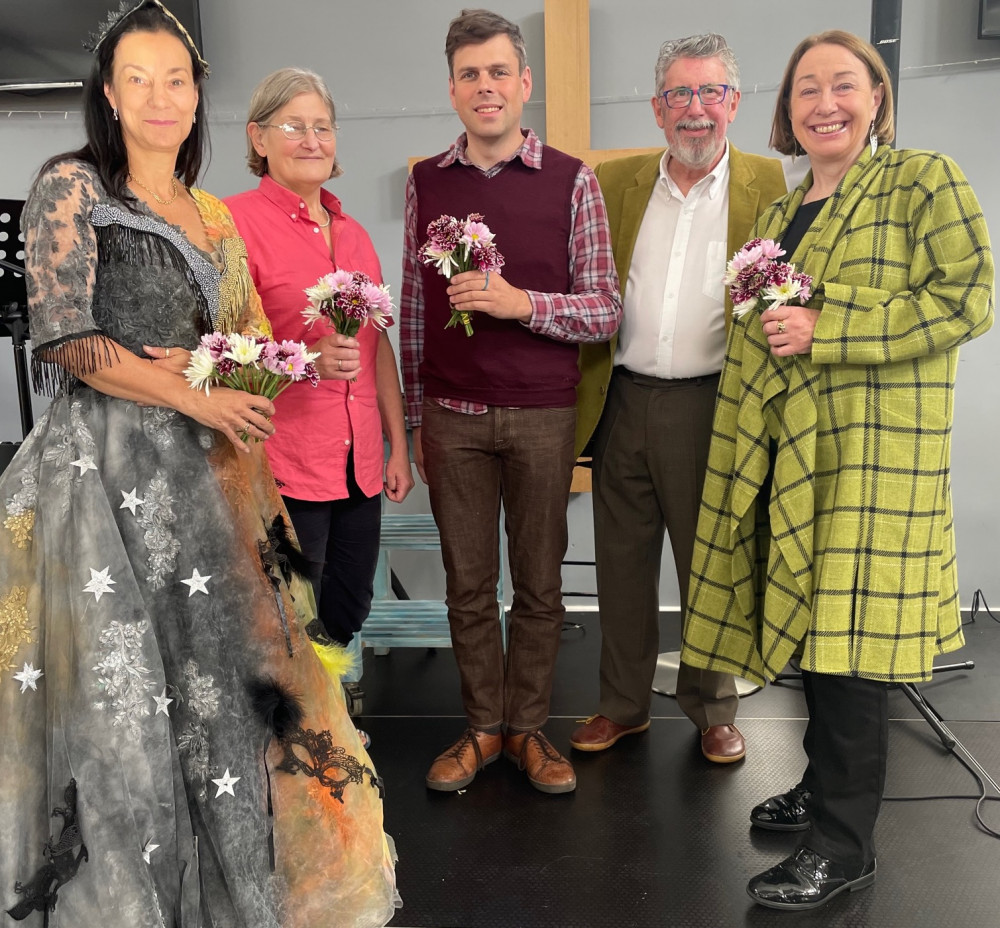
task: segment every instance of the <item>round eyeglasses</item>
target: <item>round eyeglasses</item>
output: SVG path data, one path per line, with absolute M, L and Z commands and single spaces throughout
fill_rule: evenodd
M 731 85 L 723 84 L 707 84 L 698 88 L 678 87 L 663 91 L 661 95 L 669 108 L 687 108 L 696 95 L 699 99 L 702 105 L 706 106 L 719 104 L 725 100 Z
M 335 125 L 316 125 L 308 126 L 301 123 L 284 123 L 280 124 L 259 124 L 261 128 L 278 128 L 288 140 L 301 140 L 305 138 L 308 131 L 312 130 L 317 140 L 323 142 L 331 141 L 335 136 L 339 126 Z

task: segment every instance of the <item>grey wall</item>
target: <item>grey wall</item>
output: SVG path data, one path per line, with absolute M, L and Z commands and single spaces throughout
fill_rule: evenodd
M 393 292 L 399 293 L 403 199 L 407 157 L 443 150 L 462 129 L 448 102 L 443 45 L 447 24 L 462 5 L 456 0 L 371 0 L 367 3 L 327 0 L 201 0 L 205 53 L 214 73 L 208 85 L 214 155 L 202 186 L 223 197 L 251 186 L 254 179 L 244 170 L 244 112 L 253 85 L 270 70 L 287 65 L 309 66 L 327 77 L 338 105 L 339 155 L 347 173 L 330 186 L 371 233 Z M 872 0 L 804 0 L 748 4 L 740 0 L 720 0 L 710 7 L 653 0 L 591 0 L 592 147 L 652 146 L 663 142 L 648 105 L 657 48 L 666 38 L 714 29 L 726 33 L 741 62 L 744 94 L 730 137 L 743 149 L 764 154 L 776 88 L 790 50 L 806 34 L 835 26 L 868 36 Z M 1000 41 L 976 40 L 978 0 L 905 0 L 903 14 L 898 145 L 945 150 L 965 169 L 984 207 L 995 242 L 1000 240 L 1000 187 L 995 166 L 1000 140 L 994 103 L 1000 96 Z M 993 333 L 963 349 L 954 435 L 954 491 L 963 605 L 980 586 L 990 600 L 1000 604 L 1000 566 L 994 541 L 1000 518 L 1000 490 L 994 477 L 998 448 L 997 412 L 1000 401 L 996 338 Z M 25 97 L 0 93 L 0 197 L 22 198 L 38 165 L 50 154 L 79 145 L 82 129 L 77 99 L 71 95 Z M 545 101 L 543 0 L 497 0 L 492 7 L 522 25 L 536 85 L 524 119 L 544 138 Z M 401 555 L 394 563 L 413 597 L 440 596 L 443 584 L 436 554 Z M 19 439 L 12 356 L 7 342 L 0 342 L 0 440 Z M 570 501 L 570 559 L 588 560 L 593 551 L 590 499 L 585 493 Z M 661 604 L 676 608 L 678 597 L 669 551 L 664 558 Z M 566 568 L 566 589 L 593 590 L 593 570 Z M 420 485 L 403 507 L 407 511 L 427 511 L 426 493 Z

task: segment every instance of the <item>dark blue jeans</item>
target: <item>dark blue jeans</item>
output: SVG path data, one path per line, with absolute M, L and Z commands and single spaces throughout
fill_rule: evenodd
M 353 461 L 349 458 L 347 472 L 348 498 L 329 501 L 305 501 L 283 496 L 304 556 L 323 567 L 321 579 L 313 582 L 319 617 L 329 638 L 345 646 L 361 628 L 370 611 L 380 540 L 381 508 L 380 493 L 368 498 L 359 488 L 354 477 Z

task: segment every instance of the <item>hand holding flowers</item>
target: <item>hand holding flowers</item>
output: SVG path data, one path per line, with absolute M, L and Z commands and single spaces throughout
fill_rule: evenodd
M 393 306 L 387 285 L 377 285 L 366 273 L 339 270 L 320 278 L 317 283 L 304 291 L 309 298 L 309 305 L 301 312 L 310 328 L 318 321 L 323 320 L 338 334 L 352 338 L 356 336 L 362 326 L 370 322 L 377 328 L 385 329 L 392 318 Z
M 725 284 L 730 287 L 734 317 L 739 318 L 756 307 L 759 303 L 767 303 L 765 309 L 770 309 L 796 301 L 803 305 L 811 298 L 813 281 L 809 275 L 797 272 L 794 265 L 778 261 L 779 257 L 786 253 L 771 239 L 753 239 L 736 252 L 726 268 Z
M 272 400 L 295 381 L 307 380 L 314 386 L 318 385 L 319 377 L 313 362 L 318 355 L 308 351 L 303 343 L 287 340 L 278 342 L 266 337 L 250 337 L 235 333 L 212 333 L 202 337 L 199 346 L 192 352 L 184 374 L 192 389 L 203 389 L 208 396 L 212 385 L 221 385 Z M 246 442 L 248 428 L 239 436 Z
M 475 270 L 487 273 L 487 286 L 489 273 L 499 271 L 505 262 L 493 241 L 494 235 L 483 221 L 483 215 L 471 212 L 463 221 L 449 215 L 443 215 L 429 224 L 427 228 L 428 241 L 419 250 L 419 258 L 424 265 L 437 267 L 439 273 L 449 279 L 455 274 Z M 445 328 L 455 327 L 461 323 L 468 337 L 473 334 L 472 312 L 452 307 L 451 316 Z
M 354 337 L 362 326 L 370 323 L 384 330 L 392 318 L 393 306 L 387 285 L 377 285 L 366 273 L 338 270 L 320 278 L 318 283 L 304 290 L 311 303 L 302 313 L 310 327 L 319 320 L 325 320 L 337 333 Z

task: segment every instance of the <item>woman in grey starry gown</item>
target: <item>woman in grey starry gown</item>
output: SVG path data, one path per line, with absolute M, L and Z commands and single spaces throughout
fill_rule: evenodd
M 182 376 L 191 350 L 208 330 L 270 333 L 246 269 L 245 249 L 222 202 L 190 186 L 199 172 L 205 124 L 201 87 L 207 68 L 189 36 L 158 0 L 135 0 L 112 19 L 97 43 L 94 73 L 84 95 L 88 145 L 43 167 L 24 212 L 34 381 L 56 397 L 0 480 L 0 920 L 65 926 L 252 928 L 386 924 L 396 903 L 391 851 L 382 830 L 381 785 L 346 713 L 340 686 L 324 669 L 302 629 L 313 616 L 309 587 L 297 575 L 287 519 L 260 443 L 272 432 L 270 401 L 235 390 L 193 391 Z

